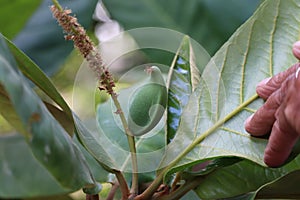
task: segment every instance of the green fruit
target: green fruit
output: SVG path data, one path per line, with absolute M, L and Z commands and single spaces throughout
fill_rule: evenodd
M 144 85 L 137 89 L 132 96 L 129 108 L 129 114 L 128 121 L 129 129 L 131 130 L 132 134 L 136 136 L 140 136 L 148 132 L 154 128 L 162 118 L 165 111 L 166 106 L 167 102 L 167 91 L 163 77 L 161 72 L 159 68 L 155 66 L 150 67 L 152 68 L 147 69 L 151 74 L 149 78 Z

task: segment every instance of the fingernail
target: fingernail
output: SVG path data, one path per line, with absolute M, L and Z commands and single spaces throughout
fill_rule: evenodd
M 297 75 L 297 73 L 295 74 L 296 82 L 295 81 L 296 86 L 295 86 L 299 91 L 300 87 L 300 78 L 298 78 L 300 75 L 300 71 L 299 73 L 300 69 L 299 67 L 299 72 L 297 69 L 298 73 Z
M 298 67 L 295 74 L 296 79 L 298 79 L 299 74 L 300 70 L 300 68 Z
M 264 86 L 270 81 L 271 77 L 264 79 L 257 84 L 257 86 L 261 87 Z
M 295 93 L 295 91 L 299 91 L 300 87 L 300 77 L 299 79 L 300 75 L 300 67 L 296 70 L 295 77 L 294 87 L 289 89 L 291 92 L 291 93 Z
M 249 124 L 254 114 L 253 114 L 247 118 L 244 123 L 244 126 L 247 132 L 248 132 L 249 128 Z
M 298 59 L 300 59 L 300 41 L 298 41 L 293 44 L 293 49 L 292 49 L 294 56 Z

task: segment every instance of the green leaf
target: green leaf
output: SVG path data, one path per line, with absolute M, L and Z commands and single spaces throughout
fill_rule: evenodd
M 58 69 L 63 63 L 72 50 L 73 46 L 72 42 L 68 42 L 64 40 L 63 32 L 62 28 L 58 25 L 56 21 L 52 16 L 49 7 L 51 5 L 51 1 L 47 0 L 44 0 L 28 22 L 24 28 L 13 40 L 17 47 L 24 51 L 43 71 L 50 75 L 57 71 Z M 71 9 L 78 19 L 79 23 L 81 23 L 85 28 L 91 27 L 92 23 L 92 16 L 94 12 L 97 0 L 76 1 L 63 0 L 59 0 L 60 4 L 65 8 Z M 9 10 L 10 12 L 15 13 L 13 10 Z
M 67 132 L 70 136 L 72 136 L 74 132 L 74 123 L 73 118 L 69 119 L 71 118 L 63 111 L 57 107 L 47 102 L 44 102 L 44 103 L 48 110 L 53 116 L 61 125 Z
M 195 190 L 200 198 L 207 199 L 212 199 L 227 198 L 236 196 L 244 194 L 249 192 L 254 191 L 264 184 L 275 179 L 281 172 L 272 171 L 258 165 L 245 160 L 234 165 L 227 167 L 222 168 L 212 173 L 205 177 L 199 186 Z
M 24 75 L 43 91 L 56 103 L 64 110 L 67 115 L 67 116 L 73 123 L 73 119 L 72 112 L 68 105 L 60 94 L 52 83 L 51 81 L 32 60 L 19 49 L 9 40 L 1 35 L 0 36 L 0 37 L 4 39 L 9 46 L 10 50 L 17 62 L 16 66 L 21 70 Z M 67 129 L 69 130 L 69 134 L 71 135 L 73 134 L 73 130 L 71 129 Z
M 18 134 L 12 134 L 5 136 L 0 136 L 0 151 L 1 149 L 0 158 L 0 198 L 25 198 L 38 197 L 35 199 L 51 199 L 50 197 L 44 198 L 46 196 L 51 196 L 53 199 L 72 199 L 70 198 L 58 197 L 58 196 L 52 197 L 53 195 L 63 194 L 72 192 L 75 190 L 70 190 L 63 187 L 60 184 L 49 172 L 43 165 L 41 165 L 33 154 L 24 137 Z M 75 143 L 79 146 L 80 150 L 84 155 L 91 171 L 97 181 L 102 183 L 108 181 L 108 174 L 81 145 L 75 137 Z
M 51 196 L 45 197 L 30 198 L 28 199 L 27 198 L 22 200 L 26 200 L 77 200 L 73 198 L 66 194 L 64 195 Z
M 14 128 L 20 132 L 24 133 L 27 135 L 29 135 L 28 131 L 25 129 L 12 104 L 6 92 L 2 86 L 0 84 L 0 113 Z M 74 130 L 74 124 L 72 120 L 74 118 L 70 119 L 67 114 L 55 106 L 49 103 L 45 102 L 44 103 L 47 108 L 55 118 L 63 127 L 70 135 L 72 135 Z
M 169 71 L 168 86 L 168 92 L 167 115 L 167 120 L 166 124 L 167 134 L 167 143 L 169 143 L 174 137 L 180 123 L 180 118 L 182 114 L 183 108 L 187 105 L 190 94 L 193 92 L 198 85 L 200 81 L 200 73 L 197 67 L 194 56 L 193 48 L 189 38 L 186 36 L 183 40 L 176 54 L 172 64 Z M 206 59 L 210 58 L 208 55 Z
M 184 171 L 184 176 L 186 177 L 188 177 L 184 179 L 186 179 L 192 176 L 200 176 L 208 174 L 220 168 L 221 168 L 225 167 L 230 166 L 241 161 L 243 159 L 236 157 L 220 157 L 222 158 L 218 158 L 203 164 L 206 164 L 206 166 L 199 170 L 195 171 L 195 169 L 192 171 Z
M 42 1 L 38 0 L 30 0 L 32 1 L 24 0 L 13 1 L 7 0 L 3 0 L 1 1 L 0 14 L 0 32 L 5 35 L 9 38 L 11 39 L 20 32 L 22 28 L 26 25 L 27 20 L 29 19 L 40 3 Z M 18 13 L 22 13 L 21 15 Z
M 0 186 L 0 198 L 18 198 L 42 196 L 47 196 L 71 192 L 70 190 L 63 187 L 60 184 L 37 159 L 33 155 L 30 148 L 23 137 L 15 134 L 16 135 L 4 136 L 0 136 Z
M 55 119 L 59 121 L 65 130 L 67 130 L 70 135 L 73 135 L 74 127 L 76 132 L 82 136 L 90 133 L 89 132 L 84 125 L 72 111 L 68 105 L 60 94 L 55 87 L 51 81 L 37 65 L 27 56 L 20 50 L 10 41 L 4 37 L 4 39 L 8 44 L 10 49 L 17 61 L 16 66 L 21 70 L 23 74 L 33 82 L 38 87 L 43 91 L 56 103 L 64 110 L 62 111 L 49 103 L 45 103 L 47 108 L 55 118 Z M 102 149 L 102 155 L 105 155 L 102 160 L 108 160 L 109 156 L 104 152 L 106 151 Z M 74 118 L 77 118 L 75 123 Z M 99 152 L 101 149 L 98 148 Z
M 73 118 L 75 119 L 76 128 L 78 132 L 78 137 L 80 142 L 87 150 L 104 168 L 110 172 L 119 168 L 115 165 L 114 161 L 111 157 L 110 154 L 110 150 L 112 149 L 113 150 L 114 148 L 105 148 L 105 146 L 102 142 L 106 139 L 102 137 L 98 137 L 99 132 L 97 129 L 92 131 L 85 126 L 79 119 L 78 117 Z
M 180 199 L 183 200 L 201 200 L 197 195 L 196 193 L 195 195 L 195 192 L 191 190 L 190 192 L 189 192 Z
M 260 0 L 243 0 L 245 1 L 233 0 L 226 1 L 220 0 L 191 0 L 187 1 L 175 0 L 167 0 L 163 1 L 155 0 L 147 0 L 137 1 L 131 0 L 127 1 L 111 0 L 103 0 L 104 4 L 110 13 L 113 19 L 117 20 L 126 30 L 143 27 L 163 27 L 178 31 L 189 35 L 206 48 L 211 55 L 226 41 L 239 25 L 243 23 L 252 13 L 260 2 Z M 161 59 L 166 60 L 163 56 Z
M 291 198 L 300 197 L 299 192 L 299 188 L 297 183 L 299 179 L 300 160 L 300 156 L 297 156 L 293 161 L 279 168 L 267 168 L 246 160 L 227 167 L 221 168 L 206 176 L 195 190 L 200 198 L 207 199 L 213 199 L 234 197 L 235 196 L 248 194 L 248 198 L 254 199 L 256 196 L 260 198 Z
M 267 184 L 263 187 L 258 190 L 256 196 L 258 198 L 267 198 L 265 197 L 272 198 L 293 199 L 298 199 L 300 198 L 299 189 L 299 184 L 300 173 L 299 168 L 298 166 L 298 170 L 291 173 L 269 184 Z
M 25 129 L 13 107 L 2 85 L 0 83 L 0 113 L 6 120 L 8 122 L 17 130 L 21 132 L 25 133 L 25 135 L 29 135 L 29 134 L 26 129 Z
M 103 168 L 95 158 L 85 149 L 79 141 L 77 137 L 74 137 L 73 140 L 75 143 L 77 145 L 84 156 L 92 173 L 95 180 L 100 183 L 105 183 L 109 181 L 109 172 Z
M 300 25 L 299 27 L 300 20 L 299 9 L 300 1 L 285 1 L 281 0 L 269 1 L 264 2 L 252 17 L 242 26 L 235 33 L 223 47 L 219 50 L 206 67 L 202 74 L 202 79 L 199 87 L 191 96 L 190 100 L 183 113 L 180 126 L 174 139 L 170 144 L 164 160 L 162 166 L 174 167 L 178 170 L 189 166 L 206 159 L 214 158 L 224 156 L 235 156 L 247 159 L 264 166 L 263 159 L 263 154 L 267 140 L 251 137 L 244 129 L 244 121 L 259 107 L 263 104 L 263 100 L 257 98 L 255 90 L 255 85 L 261 80 L 282 71 L 296 62 L 291 51 L 292 44 L 299 39 Z
M 71 138 L 67 133 L 49 112 L 43 103 L 29 85 L 27 80 L 16 70 L 16 63 L 10 55 L 4 39 L 0 37 L 0 82 L 3 86 L 15 110 L 29 134 L 25 134 L 29 146 L 38 162 L 44 166 L 52 175 L 60 185 L 66 189 L 75 190 L 88 185 L 93 185 L 94 181 L 89 169 L 84 158 L 78 148 L 73 142 Z

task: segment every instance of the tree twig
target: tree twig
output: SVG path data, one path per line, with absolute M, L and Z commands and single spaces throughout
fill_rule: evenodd
M 98 194 L 94 195 L 86 194 L 86 200 L 99 200 L 99 195 Z
M 130 194 L 128 186 L 124 176 L 123 175 L 120 171 L 115 171 L 114 174 L 115 174 L 119 184 L 122 195 L 122 200 L 127 200 Z
M 179 199 L 185 195 L 185 194 L 199 185 L 203 179 L 203 177 L 199 176 L 200 177 L 196 177 L 193 179 L 188 181 L 183 185 L 176 190 L 167 195 L 163 196 L 161 196 L 155 199 L 156 200 L 175 200 Z
M 114 200 L 114 195 L 115 197 L 116 192 L 119 187 L 120 186 L 118 181 L 111 183 L 112 185 L 112 187 L 106 198 L 106 200 Z

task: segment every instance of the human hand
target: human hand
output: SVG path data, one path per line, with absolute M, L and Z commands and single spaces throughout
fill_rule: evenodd
M 294 145 L 300 137 L 300 69 L 300 63 L 297 63 L 285 71 L 262 81 L 257 86 L 256 91 L 258 95 L 266 101 L 264 105 L 256 111 L 256 113 L 248 118 L 245 123 L 245 130 L 254 136 L 262 136 L 271 132 L 264 156 L 264 162 L 271 167 L 277 167 L 283 164 L 290 154 Z M 296 58 L 300 59 L 300 40 L 293 45 L 293 52 Z

